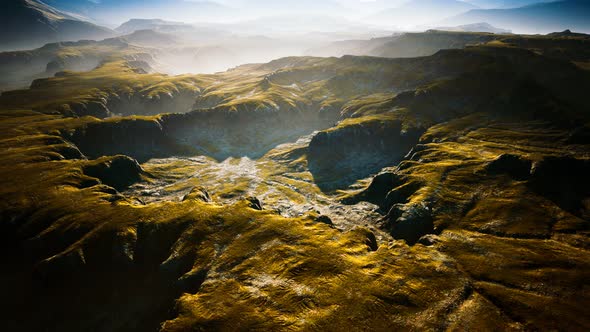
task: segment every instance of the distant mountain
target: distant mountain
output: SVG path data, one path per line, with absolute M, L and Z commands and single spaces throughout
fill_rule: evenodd
M 367 21 L 379 24 L 398 27 L 413 27 L 438 21 L 444 18 L 462 13 L 474 9 L 479 8 L 464 1 L 452 0 L 412 0 L 397 7 L 385 10 L 368 17 Z
M 306 52 L 306 55 L 321 56 L 363 55 L 392 58 L 407 58 L 431 55 L 443 49 L 462 49 L 469 45 L 484 44 L 497 39 L 501 36 L 499 35 L 485 33 L 429 30 L 421 33 L 409 33 L 395 34 L 389 37 L 375 38 L 368 40 L 353 40 L 334 42 L 319 48 L 311 49 Z
M 185 30 L 193 27 L 183 22 L 177 22 L 167 21 L 160 19 L 136 19 L 134 18 L 122 24 L 114 30 L 120 33 L 127 34 L 140 30 L 144 30 L 163 31 L 172 32 L 180 30 Z
M 468 12 L 448 19 L 444 21 L 445 23 L 456 24 L 466 24 L 476 22 L 487 22 L 493 25 L 506 27 L 518 33 L 544 33 L 569 29 L 582 32 L 590 32 L 590 1 L 584 0 L 567 0 L 555 2 L 537 4 L 518 8 L 504 9 L 473 10 Z
M 169 47 L 178 44 L 178 38 L 173 35 L 152 30 L 146 29 L 148 30 L 137 30 L 130 34 L 120 37 L 125 41 L 131 44 L 142 46 L 153 47 Z
M 114 30 L 123 34 L 132 34 L 135 32 L 140 32 L 145 35 L 151 31 L 152 34 L 158 33 L 159 37 L 155 38 L 160 40 L 166 35 L 174 37 L 176 42 L 201 42 L 216 41 L 231 35 L 231 33 L 222 29 L 225 26 L 217 24 L 211 24 L 195 25 L 182 22 L 167 21 L 160 19 L 136 19 L 134 18 L 124 23 Z
M 346 55 L 370 55 L 372 56 L 377 55 L 372 51 L 390 42 L 398 39 L 401 35 L 397 34 L 392 36 L 367 39 L 345 40 L 332 42 L 315 48 L 310 49 L 305 52 L 305 55 L 313 56 L 328 57 L 334 56 L 339 57 Z
M 34 0 L 10 0 L 0 2 L 0 20 L 3 24 L 3 28 L 0 32 L 0 50 L 6 50 L 30 48 L 38 47 L 50 42 L 86 39 L 101 39 L 114 35 L 113 31 L 109 29 L 81 20 L 78 16 L 60 11 L 40 1 Z
M 476 23 L 451 27 L 438 27 L 434 30 L 448 31 L 465 32 L 483 32 L 499 34 L 504 34 L 511 33 L 511 30 L 504 29 L 495 27 L 485 22 Z
M 75 3 L 67 0 L 48 0 L 61 10 L 75 13 L 86 16 L 98 22 L 104 22 L 109 24 L 116 25 L 133 18 L 152 19 L 150 18 L 158 17 L 188 22 L 199 21 L 215 21 L 221 19 L 231 19 L 232 15 L 237 14 L 232 9 L 219 3 L 212 1 L 159 0 L 102 0 L 98 1 L 84 0 Z
M 469 45 L 484 44 L 496 39 L 496 35 L 485 33 L 456 32 L 429 30 L 423 33 L 406 33 L 394 38 L 371 50 L 370 55 L 382 57 L 391 57 L 389 58 L 428 56 L 444 49 L 462 49 Z
M 541 3 L 553 2 L 559 0 L 464 0 L 483 9 L 498 9 L 517 8 L 529 5 Z

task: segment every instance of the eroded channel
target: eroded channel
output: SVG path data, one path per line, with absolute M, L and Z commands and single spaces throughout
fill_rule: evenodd
M 206 191 L 211 198 L 212 204 L 230 204 L 238 200 L 250 197 L 254 197 L 260 201 L 264 209 L 275 211 L 285 217 L 293 217 L 309 214 L 324 216 L 324 220 L 343 230 L 362 225 L 372 228 L 383 215 L 376 212 L 377 206 L 366 201 L 351 205 L 342 204 L 339 199 L 346 191 L 336 191 L 332 193 L 324 193 L 317 185 L 312 174 L 307 168 L 307 162 L 304 154 L 314 133 L 300 138 L 294 142 L 281 144 L 258 159 L 251 159 L 247 157 L 230 157 L 220 162 L 210 157 L 202 156 L 152 159 L 141 165 L 148 175 L 145 181 L 133 185 L 124 192 L 125 195 L 137 197 L 145 203 L 164 201 L 181 201 L 196 188 Z M 353 190 L 367 183 L 370 179 L 361 180 L 354 186 L 342 189 Z

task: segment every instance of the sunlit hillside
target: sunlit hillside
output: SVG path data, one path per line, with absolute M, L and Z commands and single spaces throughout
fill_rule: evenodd
M 0 252 L 3 331 L 587 331 L 590 327 L 590 178 L 590 34 L 571 12 L 586 13 L 589 7 L 582 1 L 489 0 L 331 1 L 124 1 L 14 0 L 0 5 L 11 29 L 21 29 L 18 35 L 0 34 Z M 490 21 L 466 19 L 477 14 L 490 16 Z

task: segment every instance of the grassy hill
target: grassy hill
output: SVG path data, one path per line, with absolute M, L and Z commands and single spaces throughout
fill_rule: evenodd
M 489 44 L 495 46 L 517 47 L 526 49 L 549 56 L 575 62 L 582 65 L 590 59 L 588 52 L 588 43 L 590 36 L 586 34 L 572 32 L 568 30 L 561 32 L 544 35 L 521 35 L 455 31 L 430 30 L 422 33 L 405 33 L 388 37 L 376 38 L 368 40 L 353 40 L 337 42 L 316 49 L 308 50 L 309 54 L 321 56 L 364 55 L 394 58 L 405 57 L 415 57 L 432 55 L 441 50 L 448 49 L 461 49 L 466 47 Z M 570 54 L 561 54 L 568 51 Z
M 433 330 L 588 330 L 590 297 L 584 289 L 590 271 L 588 190 L 590 105 L 586 97 L 590 74 L 583 66 L 586 37 L 566 33 L 549 36 L 475 36 L 481 45 L 437 52 L 429 56 L 392 59 L 350 55 L 339 58 L 289 57 L 262 64 L 245 65 L 220 74 L 169 76 L 145 71 L 149 59 L 129 57 L 135 48 L 127 45 L 89 71 L 68 71 L 34 82 L 31 87 L 0 95 L 0 184 L 1 289 L 9 306 L 4 308 L 6 330 L 166 330 Z

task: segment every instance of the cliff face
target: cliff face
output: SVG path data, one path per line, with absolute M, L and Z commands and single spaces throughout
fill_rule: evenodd
M 146 72 L 151 72 L 150 67 L 154 65 L 155 61 L 149 50 L 130 45 L 123 40 L 116 38 L 99 41 L 88 40 L 48 43 L 41 47 L 29 50 L 0 52 L 0 89 L 5 90 L 28 87 L 36 79 L 52 77 L 57 74 L 62 76 L 64 71 L 85 72 L 98 68 L 108 59 L 118 58 L 129 62 L 136 61 L 144 61 L 148 66 L 142 66 Z
M 402 122 L 393 118 L 374 116 L 347 119 L 333 128 L 320 132 L 314 136 L 309 145 L 308 154 L 308 166 L 316 181 L 323 190 L 329 190 L 346 188 L 358 180 L 378 172 L 384 167 L 398 163 L 412 148 L 418 141 L 423 129 L 412 128 L 411 130 L 402 131 Z
M 90 158 L 97 158 L 103 156 L 116 155 L 120 154 L 130 156 L 141 161 L 144 161 L 157 156 L 168 156 L 178 151 L 175 147 L 174 141 L 170 139 L 164 131 L 160 122 L 156 119 L 126 119 L 117 121 L 89 123 L 84 127 L 76 130 L 71 134 L 66 137 L 77 145 L 84 154 Z
M 341 59 L 289 58 L 262 65 L 253 65 L 216 75 L 170 77 L 144 73 L 128 59 L 106 63 L 88 73 L 71 73 L 41 81 L 31 89 L 5 94 L 0 102 L 0 206 L 0 288 L 7 301 L 5 328 L 9 330 L 164 330 L 430 330 L 589 330 L 590 296 L 583 290 L 590 275 L 588 163 L 588 74 L 569 62 L 516 48 L 480 47 L 440 52 L 431 57 L 399 60 L 349 56 Z M 193 106 L 191 112 L 142 116 L 111 117 L 114 112 L 142 112 L 151 99 L 160 113 L 186 92 L 180 103 Z M 71 116 L 74 103 L 86 104 L 86 111 L 106 118 Z
M 264 108 L 251 108 L 245 106 L 237 111 L 218 109 L 195 111 L 182 115 L 172 114 L 163 117 L 163 125 L 166 131 L 179 142 L 195 148 L 202 154 L 221 160 L 231 156 L 236 157 L 247 156 L 251 158 L 259 158 L 274 147 L 282 143 L 292 141 L 303 135 L 306 135 L 316 130 L 328 127 L 337 119 L 338 115 L 333 113 L 329 115 L 320 112 L 316 109 L 294 108 L 289 109 L 268 107 Z

